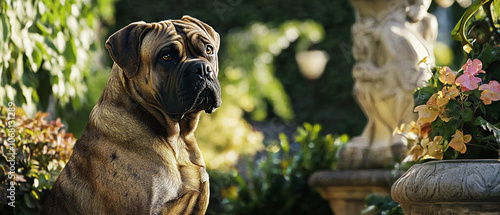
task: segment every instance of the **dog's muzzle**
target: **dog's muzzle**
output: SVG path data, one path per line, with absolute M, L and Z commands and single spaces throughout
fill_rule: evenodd
M 221 104 L 221 88 L 214 70 L 211 65 L 202 61 L 197 61 L 190 65 L 188 69 L 190 73 L 195 75 L 195 79 L 199 79 L 195 81 L 195 88 L 199 89 L 198 92 L 193 109 L 203 110 L 207 113 L 211 113 L 215 111 Z

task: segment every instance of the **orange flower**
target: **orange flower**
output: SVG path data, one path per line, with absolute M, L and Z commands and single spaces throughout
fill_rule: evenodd
M 479 90 L 484 90 L 482 91 L 480 99 L 482 99 L 485 105 L 488 105 L 492 103 L 492 101 L 496 101 L 500 100 L 500 84 L 496 81 L 492 80 L 489 84 L 484 84 L 479 87 Z
M 447 84 L 451 84 L 455 83 L 456 74 L 458 73 L 452 71 L 449 67 L 445 66 L 445 67 L 440 68 L 439 72 L 440 74 L 439 79 L 442 83 Z
M 471 141 L 472 137 L 470 134 L 464 135 L 463 134 L 460 130 L 456 130 L 456 132 L 453 136 L 452 134 L 453 139 L 449 142 L 449 146 L 453 148 L 454 150 L 458 151 L 462 154 L 464 154 L 465 153 L 467 148 L 466 147 L 465 143 L 467 143 Z
M 426 123 L 422 125 L 421 124 L 420 131 L 420 136 L 424 138 L 427 138 L 432 129 L 431 123 Z

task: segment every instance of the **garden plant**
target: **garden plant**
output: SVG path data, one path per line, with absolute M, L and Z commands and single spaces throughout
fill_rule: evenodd
M 453 39 L 460 41 L 464 52 L 464 63 L 459 69 L 454 71 L 447 66 L 430 68 L 432 76 L 425 87 L 418 89 L 414 94 L 415 106 L 415 112 L 418 112 L 418 119 L 397 129 L 396 132 L 406 137 L 411 148 L 406 162 L 396 165 L 396 170 L 406 170 L 414 164 L 436 160 L 465 159 L 498 159 L 500 150 L 500 83 L 500 32 L 500 0 L 478 0 L 466 9 L 462 17 L 453 30 L 451 35 Z M 378 210 L 378 214 L 386 214 L 390 215 L 403 214 L 401 207 L 391 199 L 373 194 L 366 201 L 370 209 Z M 426 63 L 424 59 L 421 63 Z

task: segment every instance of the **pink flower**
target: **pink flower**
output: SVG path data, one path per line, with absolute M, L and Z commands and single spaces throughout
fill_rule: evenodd
M 480 99 L 482 99 L 485 105 L 488 105 L 492 103 L 492 101 L 496 101 L 500 100 L 500 84 L 496 81 L 492 80 L 489 84 L 484 84 L 479 87 L 479 90 L 483 90 L 482 91 Z
M 469 58 L 466 63 L 462 66 L 462 68 L 464 71 L 464 73 L 468 73 L 473 75 L 477 75 L 479 73 L 485 73 L 485 71 L 480 69 L 482 69 L 482 62 L 478 59 L 474 59 L 472 62 Z
M 464 73 L 456 79 L 456 83 L 460 86 L 461 86 L 462 92 L 473 90 L 478 88 L 478 83 L 480 83 L 481 79 L 474 76 L 480 73 L 485 73 L 485 71 L 481 70 L 482 66 L 482 62 L 478 59 L 474 59 L 472 62 L 469 58 L 466 63 L 462 66 Z

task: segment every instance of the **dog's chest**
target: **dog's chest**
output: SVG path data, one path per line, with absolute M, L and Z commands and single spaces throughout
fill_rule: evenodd
M 183 188 L 186 191 L 193 190 L 197 191 L 200 190 L 200 186 L 205 182 L 208 181 L 208 175 L 206 171 L 205 167 L 202 167 L 192 164 L 188 165 L 181 165 L 179 166 L 179 170 L 181 177 Z
M 179 165 L 178 171 L 175 173 L 170 172 L 170 177 L 166 177 L 167 171 L 165 171 L 161 174 L 159 174 L 157 179 L 153 180 L 153 189 L 151 214 L 176 214 L 172 211 L 176 211 L 180 208 L 184 208 L 182 210 L 190 211 L 193 205 L 189 204 L 190 201 L 200 201 L 204 202 L 209 200 L 205 198 L 208 197 L 208 175 L 204 167 L 200 167 L 192 164 L 190 165 Z M 179 176 L 175 180 L 171 180 L 173 175 Z M 170 180 L 164 180 L 168 178 Z

